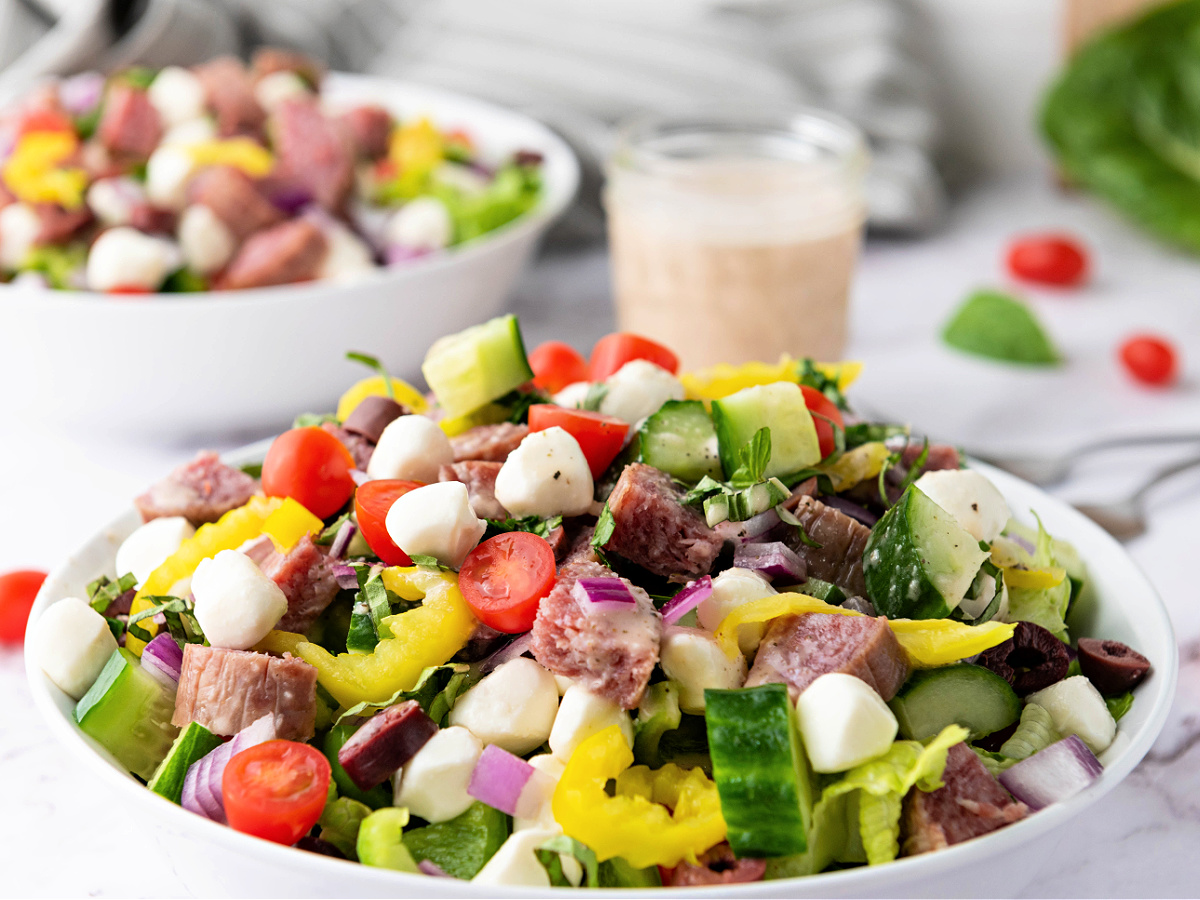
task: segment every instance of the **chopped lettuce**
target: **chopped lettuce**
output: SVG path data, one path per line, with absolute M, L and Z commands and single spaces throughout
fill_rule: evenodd
M 1064 642 L 1068 637 L 1065 619 L 1072 596 L 1072 578 L 1065 578 L 1056 586 L 1041 589 L 1009 587 L 1009 604 L 1006 619 L 1013 622 L 1026 621 L 1042 626 Z M 1039 519 L 1034 553 L 1028 556 L 1028 565 L 1032 568 L 1065 567 L 1066 555 L 1060 548 L 1069 547 L 1061 542 L 1056 542 L 1046 530 Z M 1007 530 L 1020 534 L 1011 522 Z
M 19 267 L 19 271 L 29 271 L 41 273 L 46 279 L 50 287 L 57 289 L 73 289 L 82 286 L 74 282 L 84 269 L 87 257 L 87 245 L 80 243 L 64 245 L 47 244 L 35 247 L 29 251 Z
M 359 829 L 362 822 L 372 811 L 370 806 L 348 797 L 340 797 L 327 802 L 318 821 L 321 830 L 319 837 L 336 847 L 349 859 L 356 859 L 356 846 Z
M 584 873 L 583 885 L 590 888 L 600 887 L 598 864 L 595 852 L 580 842 L 565 835 L 560 835 L 548 840 L 537 848 L 535 852 L 540 863 L 546 870 L 552 886 L 565 887 L 576 886 L 564 871 L 563 862 L 564 857 L 574 858 Z

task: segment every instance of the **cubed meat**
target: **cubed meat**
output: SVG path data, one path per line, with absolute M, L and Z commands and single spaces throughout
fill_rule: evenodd
M 277 658 L 261 653 L 188 644 L 184 649 L 173 723 L 181 728 L 194 720 L 217 735 L 231 736 L 265 715 L 274 715 L 278 739 L 303 741 L 313 737 L 315 730 L 317 670 L 299 658 Z
M 697 866 L 683 862 L 670 871 L 669 887 L 684 887 L 708 885 L 750 883 L 763 880 L 766 868 L 765 859 L 746 858 L 738 859 L 727 842 L 722 842 L 699 856 Z
M 746 688 L 771 683 L 785 683 L 793 700 L 821 675 L 837 672 L 855 676 L 876 690 L 885 701 L 893 698 L 910 673 L 906 654 L 884 619 L 861 616 L 819 613 L 778 617 L 772 622 L 760 646 L 745 683 Z
M 658 659 L 663 630 L 662 620 L 646 592 L 626 581 L 636 599 L 636 609 L 614 613 L 587 613 L 572 595 L 573 586 L 580 577 L 616 577 L 612 571 L 597 563 L 583 562 L 562 568 L 552 592 L 541 601 L 532 631 L 531 646 L 536 660 L 555 674 L 577 679 L 589 690 L 628 709 L 636 707 L 641 699 Z
M 293 283 L 312 279 L 316 277 L 328 248 L 328 242 L 324 234 L 309 220 L 302 218 L 284 222 L 254 234 L 243 244 L 221 279 L 220 286 L 226 289 L 250 288 Z
M 615 553 L 657 575 L 695 578 L 708 573 L 722 548 L 724 539 L 710 528 L 697 510 L 682 503 L 683 491 L 668 474 L 652 466 L 635 462 L 625 468 L 608 500 L 608 506 L 614 525 L 612 534 L 604 549 Z
M 903 855 L 913 855 L 940 849 L 998 829 L 1028 816 L 1028 808 L 1022 803 L 1015 801 L 987 770 L 976 754 L 963 742 L 950 748 L 943 777 L 944 786 L 932 792 L 925 792 L 913 787 L 904 800 L 901 827 Z
M 326 548 L 316 545 L 308 534 L 286 553 L 272 552 L 258 564 L 264 575 L 272 579 L 283 591 L 288 603 L 288 611 L 275 627 L 279 630 L 298 633 L 306 632 L 337 595 L 339 589 Z
M 203 450 L 191 461 L 178 467 L 134 501 L 145 522 L 161 517 L 182 516 L 196 526 L 215 521 L 227 512 L 246 504 L 256 491 L 256 482 L 242 471 L 224 464 L 216 453 Z
M 476 426 L 451 439 L 455 461 L 478 460 L 497 462 L 504 462 L 512 451 L 516 449 L 529 432 L 528 426 L 509 423 L 501 423 L 490 425 Z
M 174 211 L 155 206 L 147 202 L 139 202 L 134 204 L 130 212 L 130 226 L 149 234 L 161 234 L 174 238 L 177 224 L 177 216 Z
M 223 137 L 242 135 L 260 137 L 266 116 L 254 93 L 254 80 L 241 61 L 233 57 L 226 56 L 216 58 L 192 70 L 205 89 L 207 107 L 215 114 L 218 132 Z
M 190 202 L 207 206 L 226 226 L 240 242 L 252 234 L 281 222 L 285 217 L 282 211 L 264 196 L 250 177 L 240 170 L 230 166 L 212 166 L 204 169 L 195 176 L 187 188 Z
M 377 713 L 358 729 L 338 751 L 338 761 L 354 783 L 362 790 L 369 790 L 385 781 L 416 754 L 438 732 L 438 727 L 424 712 L 416 700 L 408 700 Z
M 364 160 L 374 160 L 385 155 L 388 151 L 392 125 L 392 117 L 387 109 L 376 105 L 364 105 L 352 109 L 339 116 L 338 122 L 344 128 L 357 157 Z
M 322 429 L 328 432 L 338 439 L 351 455 L 358 470 L 365 472 L 375 449 L 375 443 L 360 434 L 350 431 L 331 422 L 321 424 Z
M 111 152 L 145 160 L 153 152 L 162 136 L 162 125 L 159 114 L 145 91 L 126 84 L 116 83 L 109 88 L 104 104 L 102 116 L 97 128 L 97 136 L 105 148 Z
M 256 50 L 251 60 L 251 74 L 257 79 L 279 72 L 293 72 L 305 80 L 315 89 L 319 88 L 325 74 L 325 67 L 320 61 L 301 53 L 277 47 L 261 47 Z
M 925 462 L 921 466 L 920 473 L 939 470 L 956 469 L 960 467 L 960 456 L 957 449 L 953 445 L 930 444 Z M 905 447 L 901 455 L 900 465 L 906 474 L 924 451 L 924 442 L 912 442 Z
M 788 528 L 784 540 L 805 562 L 808 576 L 836 584 L 849 595 L 866 596 L 866 588 L 863 570 L 863 552 L 871 533 L 869 528 L 851 517 L 808 496 L 800 496 L 792 512 L 800 522 L 806 535 L 820 547 L 804 542 L 794 528 Z
M 470 505 L 475 515 L 481 518 L 500 519 L 508 518 L 508 512 L 495 497 L 495 482 L 503 463 L 474 460 L 470 460 L 442 466 L 439 471 L 439 482 L 454 481 L 462 482 L 467 486 Z
M 291 98 L 281 102 L 272 117 L 271 126 L 281 174 L 304 186 L 316 202 L 331 212 L 340 212 L 353 185 L 354 154 L 347 135 L 339 124 L 325 115 L 318 104 L 311 99 Z
M 74 210 L 68 210 L 56 204 L 48 203 L 38 203 L 33 207 L 39 220 L 40 228 L 36 240 L 37 244 L 56 244 L 68 241 L 93 219 L 92 212 L 86 205 Z

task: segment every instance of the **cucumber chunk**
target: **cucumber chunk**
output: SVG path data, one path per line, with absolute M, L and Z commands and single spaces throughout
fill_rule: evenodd
M 728 827 L 727 838 L 736 856 L 771 857 L 802 853 L 806 849 L 813 804 L 812 781 L 787 689 L 779 683 L 737 690 L 705 690 L 705 702 L 709 749 L 723 814 Z
M 404 842 L 415 860 L 430 860 L 452 876 L 467 880 L 473 878 L 506 840 L 510 830 L 508 817 L 503 813 L 476 800 L 466 811 L 453 819 L 411 830 L 404 834 Z
M 810 576 L 805 582 L 794 587 L 789 590 L 811 596 L 831 605 L 839 605 L 847 599 L 845 592 L 836 585 Z
M 1017 721 L 1021 714 L 1021 701 L 1005 679 L 985 667 L 965 663 L 916 672 L 889 704 L 897 718 L 901 737 L 906 739 L 925 740 L 939 733 L 948 725 L 957 724 L 970 730 L 969 740 L 974 740 L 1005 728 Z
M 422 373 L 448 418 L 466 415 L 503 396 L 533 378 L 533 373 L 528 363 L 517 317 L 509 314 L 442 338 L 431 346 L 422 365 Z
M 181 802 L 182 789 L 187 770 L 195 762 L 223 743 L 222 739 L 197 722 L 190 722 L 178 736 L 167 755 L 148 783 L 148 789 L 178 804 Z
M 74 716 L 83 731 L 104 746 L 128 771 L 148 781 L 166 756 L 178 734 L 178 728 L 172 724 L 175 696 L 157 680 L 142 669 L 138 660 L 128 649 L 118 648 L 109 659 L 97 680 L 76 706 Z
M 722 467 L 718 452 L 716 432 L 710 415 L 700 400 L 668 401 L 655 413 L 647 418 L 640 431 L 640 445 L 641 461 L 657 468 L 684 482 L 695 483 L 706 475 L 718 480 L 722 479 Z
M 989 553 L 943 509 L 916 487 L 910 487 L 900 499 L 875 525 L 864 549 L 864 573 L 869 597 L 879 614 L 894 618 L 944 618 L 960 605 Z
M 815 427 L 799 386 L 789 382 L 777 382 L 747 388 L 712 402 L 712 417 L 718 439 L 719 455 L 726 477 L 731 477 L 738 465 L 738 453 L 754 436 L 760 428 L 767 427 L 771 433 L 771 457 L 764 474 L 768 478 L 796 472 L 820 461 L 821 455 Z

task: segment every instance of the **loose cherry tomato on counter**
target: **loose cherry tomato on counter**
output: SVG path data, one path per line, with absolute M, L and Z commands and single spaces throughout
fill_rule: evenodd
M 273 740 L 242 750 L 231 758 L 222 777 L 222 798 L 229 825 L 238 831 L 289 846 L 308 833 L 318 820 L 326 803 L 332 768 L 324 755 L 314 747 L 293 741 Z
M 363 536 L 372 550 L 388 566 L 411 566 L 412 562 L 409 556 L 393 542 L 386 528 L 387 513 L 397 498 L 417 488 L 425 486 L 423 482 L 393 479 L 382 479 L 365 482 L 356 490 L 354 500 L 355 516 Z
M 551 592 L 555 582 L 555 562 L 554 553 L 548 542 L 539 536 L 525 532 L 507 532 L 493 537 L 478 545 L 466 558 L 459 572 L 459 587 L 466 602 L 476 617 L 486 625 L 504 633 L 516 634 L 531 630 L 541 599 Z
M 1162 338 L 1149 334 L 1140 334 L 1131 337 L 1122 344 L 1119 351 L 1120 359 L 1132 377 L 1143 384 L 1155 386 L 1166 386 L 1175 381 L 1178 373 L 1178 359 L 1177 352 L 1171 344 Z
M 1025 281 L 1064 287 L 1079 285 L 1086 276 L 1088 265 L 1087 251 L 1078 241 L 1065 234 L 1038 234 L 1018 237 L 1010 245 L 1007 256 L 1007 264 L 1010 272 L 1014 277 Z
M 570 409 L 550 404 L 534 404 L 529 409 L 529 426 L 531 433 L 557 426 L 562 428 L 575 438 L 587 460 L 593 479 L 599 478 L 621 451 L 630 425 L 615 417 L 585 410 Z
M 141 295 L 146 295 L 153 293 L 148 289 L 139 285 L 116 285 L 105 292 L 111 295 L 128 295 L 132 296 Z
M 665 369 L 673 374 L 677 372 L 679 364 L 677 356 L 669 349 L 647 338 L 628 333 L 614 333 L 606 336 L 597 342 L 593 349 L 590 362 L 590 381 L 602 381 L 617 371 L 628 362 L 639 359 L 644 359 Z
M 587 361 L 573 348 L 561 341 L 547 341 L 538 346 L 528 357 L 529 364 L 535 375 L 532 384 L 552 394 L 571 384 L 589 379 L 589 367 Z
M 813 421 L 818 439 L 821 457 L 825 458 L 835 450 L 835 435 L 833 426 L 826 419 L 832 420 L 840 428 L 844 428 L 844 420 L 841 412 L 833 401 L 816 389 L 807 385 L 800 385 L 806 405 L 813 416 Z
M 292 497 L 316 516 L 325 519 L 337 512 L 351 498 L 356 486 L 349 472 L 356 466 L 349 452 L 335 436 L 318 427 L 292 428 L 275 439 L 264 459 L 262 473 L 262 488 L 268 496 Z
M 34 570 L 19 570 L 0 575 L 0 643 L 15 645 L 22 644 L 29 614 L 36 596 L 47 576 L 45 572 Z

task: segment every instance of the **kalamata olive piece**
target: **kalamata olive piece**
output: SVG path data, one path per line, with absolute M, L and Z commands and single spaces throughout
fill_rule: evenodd
M 362 400 L 349 415 L 343 425 L 345 430 L 362 436 L 373 443 L 377 444 L 386 426 L 396 419 L 411 412 L 406 407 L 392 399 L 381 396 L 368 396 Z
M 1122 642 L 1081 637 L 1078 642 L 1078 658 L 1081 671 L 1103 695 L 1117 695 L 1128 691 L 1142 680 L 1150 670 L 1150 663 L 1148 659 Z
M 1048 630 L 1030 622 L 1019 622 L 1011 639 L 986 651 L 979 656 L 976 663 L 992 670 L 1007 680 L 1019 696 L 1026 696 L 1061 680 L 1065 677 L 1070 664 L 1068 647 Z

